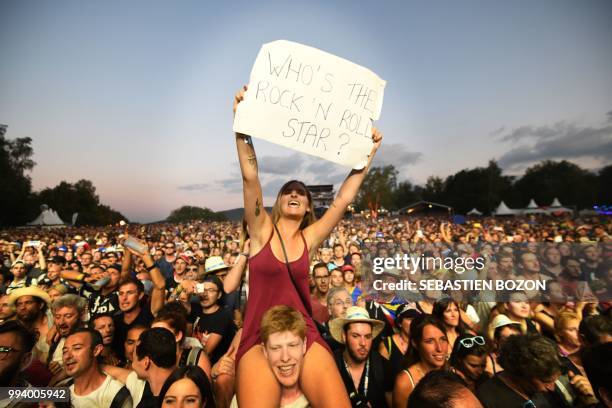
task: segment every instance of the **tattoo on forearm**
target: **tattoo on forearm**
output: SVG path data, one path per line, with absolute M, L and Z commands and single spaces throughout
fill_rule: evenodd
M 260 214 L 260 203 L 258 198 L 256 199 L 255 208 L 255 215 L 257 218 Z
M 251 166 L 257 168 L 257 160 L 255 155 L 253 154 L 248 156 L 248 161 Z

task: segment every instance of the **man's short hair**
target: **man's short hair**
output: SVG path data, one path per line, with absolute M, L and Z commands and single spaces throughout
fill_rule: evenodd
M 612 321 L 609 316 L 599 315 L 590 316 L 582 320 L 579 325 L 579 333 L 586 341 L 586 342 L 591 345 L 600 343 L 600 338 L 607 335 L 612 337 Z
M 306 323 L 301 313 L 290 307 L 283 305 L 279 305 L 271 308 L 263 314 L 261 323 L 260 336 L 263 342 L 266 343 L 271 334 L 288 331 L 297 335 L 298 337 L 303 338 L 306 336 Z
M 122 279 L 121 280 L 118 286 L 118 288 L 120 288 L 125 285 L 130 284 L 134 284 L 137 288 L 138 293 L 144 293 L 145 289 L 143 284 L 142 281 L 130 276 Z
M 588 379 L 591 384 L 597 398 L 601 400 L 599 389 L 605 390 L 609 398 L 612 397 L 612 366 L 610 363 L 612 360 L 612 343 L 608 342 L 609 343 L 598 344 L 587 348 L 583 351 L 582 356 L 583 365 L 587 375 Z
M 408 402 L 408 407 L 431 408 L 453 408 L 458 399 L 462 398 L 461 393 L 468 389 L 465 383 L 457 374 L 444 370 L 434 370 L 425 375 L 416 386 L 410 395 Z
M 0 334 L 9 333 L 15 333 L 19 340 L 19 344 L 22 345 L 22 350 L 24 353 L 31 352 L 36 342 L 36 337 L 34 333 L 17 320 L 8 320 L 0 325 Z
M 93 350 L 96 346 L 101 345 L 103 345 L 103 340 L 101 334 L 96 330 L 92 328 L 88 327 L 78 327 L 80 328 L 76 328 L 67 336 L 69 337 L 76 334 L 81 333 L 89 333 L 91 340 L 91 349 Z
M 317 269 L 321 268 L 325 268 L 329 275 L 329 268 L 328 268 L 326 263 L 322 262 L 320 262 L 314 265 L 312 270 L 313 272 L 313 277 L 314 275 L 314 271 Z
M 141 361 L 144 357 L 148 357 L 153 361 L 155 365 L 161 368 L 173 368 L 176 363 L 176 341 L 175 337 L 168 329 L 162 328 L 152 328 L 142 332 L 135 350 L 137 358 Z
M 55 311 L 61 308 L 66 307 L 75 308 L 79 315 L 83 313 L 88 302 L 82 297 L 75 294 L 66 294 L 56 299 L 52 304 L 52 311 Z
M 531 378 L 542 380 L 546 380 L 553 376 L 562 372 L 562 367 L 557 348 L 553 341 L 539 334 L 530 334 L 526 335 L 510 336 L 501 348 L 498 360 L 500 364 L 507 373 L 516 377 Z
M 331 306 L 331 302 L 334 297 L 339 293 L 342 292 L 346 292 L 349 297 L 350 297 L 350 295 L 348 291 L 345 287 L 333 287 L 331 288 L 330 288 L 327 294 L 327 298 L 326 298 L 328 306 Z

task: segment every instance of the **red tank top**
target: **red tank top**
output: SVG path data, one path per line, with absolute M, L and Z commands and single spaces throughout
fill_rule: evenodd
M 239 362 L 240 358 L 255 345 L 261 343 L 260 334 L 260 327 L 263 314 L 270 308 L 277 305 L 287 305 L 299 311 L 305 317 L 307 328 L 307 349 L 315 341 L 330 350 L 325 341 L 321 338 L 314 322 L 307 312 L 301 299 L 305 299 L 310 302 L 308 273 L 309 269 L 309 258 L 306 242 L 302 233 L 302 239 L 304 243 L 304 252 L 298 260 L 289 263 L 296 286 L 302 294 L 301 298 L 292 282 L 285 262 L 277 259 L 272 251 L 271 240 L 274 235 L 274 231 L 264 247 L 255 255 L 249 259 L 249 295 L 241 340 L 235 361 Z

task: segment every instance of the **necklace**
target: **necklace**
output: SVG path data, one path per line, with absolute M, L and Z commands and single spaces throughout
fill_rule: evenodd
M 366 397 L 368 392 L 369 384 L 369 366 L 370 362 L 368 357 L 366 362 L 365 369 L 365 378 L 363 392 L 362 396 Z M 344 357 L 343 356 L 343 360 L 345 367 L 346 370 L 353 380 L 353 384 L 355 382 L 353 376 L 352 372 L 350 369 L 349 365 Z M 361 381 L 360 382 L 360 378 L 356 388 L 357 393 L 359 393 L 359 385 Z

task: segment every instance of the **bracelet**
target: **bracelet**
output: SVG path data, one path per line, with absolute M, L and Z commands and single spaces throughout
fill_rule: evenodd
M 158 266 L 154 263 L 150 266 L 148 267 L 145 266 L 146 270 L 150 272 L 152 270 Z
M 248 259 L 249 257 L 249 253 L 240 253 L 239 255 L 243 256 Z

